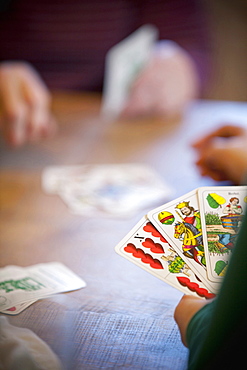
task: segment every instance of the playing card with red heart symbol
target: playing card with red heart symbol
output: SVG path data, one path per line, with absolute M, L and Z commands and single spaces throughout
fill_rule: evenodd
M 212 298 L 215 295 L 207 289 L 203 283 L 197 277 L 182 258 L 177 253 L 160 233 L 145 216 L 138 223 L 115 248 L 116 252 L 133 263 L 174 287 L 186 294 L 208 298 Z

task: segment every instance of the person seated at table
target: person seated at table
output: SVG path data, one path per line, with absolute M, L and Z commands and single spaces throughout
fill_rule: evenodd
M 189 0 L 185 6 L 182 0 L 153 1 L 147 0 L 143 2 L 119 0 L 113 2 L 93 0 L 89 2 L 76 0 L 62 1 L 2 0 L 0 7 L 0 61 L 0 98 L 1 102 L 3 134 L 7 141 L 15 147 L 30 141 L 35 141 L 54 133 L 56 126 L 50 110 L 51 96 L 49 90 L 60 89 L 68 89 L 84 91 L 102 91 L 103 83 L 105 57 L 108 50 L 144 24 L 150 23 L 158 28 L 161 40 L 168 39 L 176 42 L 175 47 L 166 53 L 159 51 L 153 55 L 150 62 L 134 82 L 123 113 L 129 116 L 144 114 L 159 114 L 170 115 L 182 110 L 187 102 L 199 95 L 200 86 L 204 86 L 208 79 L 207 73 L 209 54 L 205 15 L 196 0 Z
M 245 363 L 245 337 L 247 326 L 247 291 L 243 283 L 247 280 L 247 250 L 246 246 L 247 234 L 247 214 L 243 222 L 234 251 L 229 264 L 227 272 L 217 298 L 207 301 L 193 296 L 184 296 L 175 309 L 174 316 L 180 331 L 182 343 L 189 348 L 188 370 L 196 370 L 227 368 L 242 368 Z M 209 176 L 216 180 L 228 180 L 235 184 L 243 184 L 247 170 L 247 129 L 239 126 L 226 125 L 221 127 L 194 143 L 194 147 L 198 153 L 198 159 L 197 163 L 203 175 Z

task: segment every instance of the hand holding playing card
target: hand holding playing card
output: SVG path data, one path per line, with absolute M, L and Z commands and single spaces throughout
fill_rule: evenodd
M 204 306 L 212 301 L 213 300 L 202 300 L 196 297 L 189 295 L 184 295 L 177 306 L 174 313 L 174 318 L 178 326 L 180 331 L 181 339 L 184 345 L 187 346 L 186 335 L 188 325 L 192 317 Z
M 128 116 L 145 115 L 163 115 L 170 116 L 181 112 L 187 103 L 198 96 L 199 86 L 198 75 L 193 61 L 188 53 L 173 41 L 162 41 L 157 43 L 158 35 L 158 31 L 153 25 L 144 25 L 132 34 L 111 49 L 108 53 L 106 59 L 106 70 L 104 84 L 103 104 L 102 109 L 104 114 Z
M 150 61 L 143 69 L 133 82 L 129 94 L 128 99 L 122 112 L 122 115 L 132 116 L 150 114 L 170 116 L 181 112 L 189 101 L 198 97 L 199 91 L 199 84 L 197 72 L 193 61 L 189 54 L 174 42 L 170 41 L 162 41 L 157 43 L 152 53 Z

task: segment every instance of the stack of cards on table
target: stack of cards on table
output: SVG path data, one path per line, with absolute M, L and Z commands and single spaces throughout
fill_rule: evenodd
M 58 194 L 66 204 L 71 212 L 81 215 L 90 216 L 94 216 L 100 214 L 100 216 L 129 217 L 139 210 L 165 200 L 171 194 L 171 190 L 159 177 L 153 170 L 145 165 L 139 164 L 104 164 L 102 165 L 55 166 L 48 167 L 43 171 L 42 180 L 42 185 L 45 192 L 49 194 Z
M 247 186 L 218 186 L 199 188 L 175 200 L 161 206 L 151 211 L 144 217 L 140 221 L 115 248 L 117 253 L 184 293 L 207 298 L 212 298 L 217 294 L 234 248 L 245 210 L 247 199 Z
M 35 302 L 40 299 L 47 298 L 54 294 L 80 289 L 85 287 L 86 283 L 65 266 L 63 264 L 56 262 L 48 263 L 39 264 L 27 267 L 9 266 L 0 269 L 0 313 L 12 315 L 16 315 Z

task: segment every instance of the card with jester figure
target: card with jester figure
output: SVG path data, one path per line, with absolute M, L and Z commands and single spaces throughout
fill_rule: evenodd
M 116 252 L 122 256 L 148 272 L 162 280 L 186 294 L 189 294 L 206 298 L 210 298 L 214 297 L 213 292 L 206 287 L 197 277 L 182 258 L 178 254 L 167 241 L 145 216 L 139 222 L 115 248 Z
M 163 236 L 192 270 L 210 291 L 216 293 L 219 288 L 218 284 L 209 281 L 207 275 L 206 262 L 204 250 L 201 221 L 197 193 L 197 189 L 177 199 L 159 207 L 149 212 L 148 217 L 150 221 L 160 232 Z
M 208 279 L 213 282 L 219 282 L 225 274 L 233 250 L 236 243 L 237 237 L 241 224 L 245 210 L 247 199 L 246 194 L 247 190 L 247 186 L 217 186 L 215 187 L 206 187 L 198 189 L 198 197 L 200 209 L 203 234 L 204 247 L 207 269 Z

